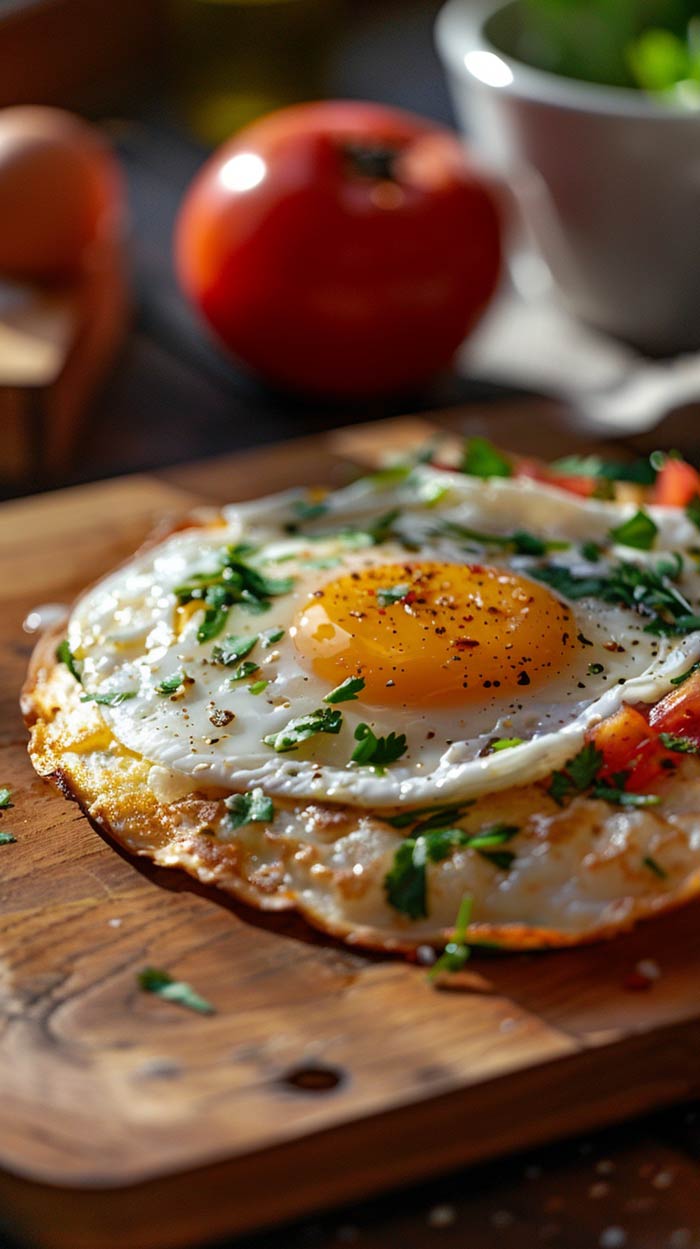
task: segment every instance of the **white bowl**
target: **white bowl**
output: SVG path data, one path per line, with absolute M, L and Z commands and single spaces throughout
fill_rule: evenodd
M 661 355 L 700 347 L 700 115 L 656 101 L 631 89 L 598 86 L 535 69 L 510 55 L 521 14 L 520 4 L 477 0 L 449 0 L 437 18 L 436 39 L 460 122 L 483 159 L 511 184 L 521 205 L 525 221 L 548 264 L 563 301 L 581 318 L 649 353 Z

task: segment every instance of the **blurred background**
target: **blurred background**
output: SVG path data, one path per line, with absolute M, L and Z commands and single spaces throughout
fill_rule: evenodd
M 693 333 L 685 344 L 682 333 L 700 313 L 694 270 L 700 251 L 698 204 L 700 49 L 695 0 L 604 0 L 594 5 L 524 0 L 506 7 L 492 38 L 505 55 L 470 51 L 471 17 L 484 10 L 484 0 L 453 0 L 441 22 L 439 57 L 433 31 L 442 0 L 120 0 L 0 0 L 0 107 L 45 104 L 73 110 L 97 125 L 115 151 L 125 179 L 126 225 L 72 292 L 41 282 L 30 289 L 0 268 L 0 416 L 4 445 L 0 474 L 1 497 L 204 457 L 369 418 L 530 393 L 565 402 L 580 427 L 602 437 L 652 432 L 669 410 L 677 414 L 660 437 L 694 455 L 700 364 Z M 478 157 L 507 175 L 526 156 L 531 170 L 520 198 L 533 201 L 546 183 L 549 201 L 542 244 L 517 222 L 501 187 L 510 256 L 495 303 L 454 364 L 427 383 L 384 396 L 350 400 L 299 397 L 264 383 L 217 348 L 176 283 L 172 250 L 173 227 L 184 192 L 211 149 L 259 116 L 296 101 L 326 98 L 365 99 L 398 106 L 470 133 L 475 117 Z M 622 47 L 615 24 L 638 11 L 679 9 L 688 46 L 666 30 L 635 50 L 637 78 L 691 106 L 671 128 L 655 104 L 618 105 L 615 98 L 641 96 L 623 63 L 601 60 L 601 51 Z M 576 94 L 557 112 L 514 100 L 509 43 L 538 63 L 546 97 L 554 80 Z M 579 255 L 561 250 L 552 206 L 571 229 Z M 524 44 L 507 23 L 531 11 Z M 663 284 L 669 274 L 667 311 L 651 307 Z M 585 236 L 591 221 L 609 231 L 605 243 Z M 567 282 L 575 299 L 553 300 L 551 273 L 566 295 Z M 637 256 L 620 256 L 620 236 Z

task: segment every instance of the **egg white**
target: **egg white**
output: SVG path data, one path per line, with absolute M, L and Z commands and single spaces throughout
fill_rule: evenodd
M 420 467 L 407 480 L 367 479 L 328 497 L 325 512 L 294 535 L 287 532 L 301 496 L 294 492 L 223 511 L 224 524 L 181 532 L 136 558 L 86 593 L 71 614 L 68 641 L 82 665 L 86 691 L 136 693 L 121 705 L 99 708 L 117 738 L 129 749 L 201 786 L 240 790 L 257 784 L 271 794 L 335 801 L 378 809 L 464 800 L 544 777 L 578 751 L 588 727 L 616 710 L 622 702 L 654 702 L 670 688 L 670 680 L 700 656 L 700 634 L 672 640 L 646 635 L 641 618 L 625 608 L 584 600 L 570 604 L 579 631 L 587 641 L 564 673 L 516 699 L 489 691 L 476 709 L 374 708 L 359 700 L 338 705 L 344 721 L 339 735 L 318 734 L 290 754 L 278 754 L 261 740 L 324 704 L 329 687 L 299 661 L 292 633 L 295 618 L 315 589 L 353 568 L 411 558 L 462 563 L 476 558 L 527 575 L 531 559 L 454 540 L 440 531 L 445 520 L 490 533 L 505 535 L 520 527 L 547 540 L 604 542 L 609 530 L 635 511 L 633 506 L 578 499 L 537 483 L 496 479 L 486 482 Z M 193 574 L 211 568 L 223 547 L 245 540 L 257 547 L 255 562 L 270 576 L 292 576 L 293 590 L 272 600 L 269 612 L 253 617 L 239 605 L 231 609 L 224 635 L 251 635 L 279 627 L 285 636 L 268 648 L 259 641 L 247 657 L 260 665 L 251 679 L 231 684 L 231 669 L 212 662 L 212 650 L 223 638 L 202 645 L 195 637 L 203 612 L 195 609 L 178 637 L 174 630 L 174 588 Z M 357 724 L 368 722 L 376 734 L 405 733 L 409 750 L 384 772 L 349 764 Z M 697 534 L 683 514 L 667 509 L 649 509 L 660 529 L 653 554 L 613 548 L 606 559 L 657 560 L 662 550 L 692 547 Z M 362 529 L 395 509 L 392 539 L 375 546 Z M 182 694 L 164 697 L 154 687 L 181 669 L 195 682 Z M 577 573 L 591 571 L 576 545 L 551 557 Z M 684 561 L 684 592 L 695 602 L 700 594 L 700 580 L 692 558 Z M 492 754 L 482 755 L 492 737 L 525 738 L 524 744 Z M 251 693 L 249 683 L 263 679 L 271 682 L 261 694 Z M 603 665 L 603 673 L 589 673 L 591 665 Z M 625 648 L 611 653 L 610 640 Z

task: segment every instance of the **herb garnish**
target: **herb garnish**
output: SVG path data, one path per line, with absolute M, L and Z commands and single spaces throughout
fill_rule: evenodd
M 624 604 L 650 620 L 644 631 L 654 633 L 683 634 L 700 628 L 700 619 L 693 614 L 691 606 L 675 584 L 683 570 L 683 559 L 677 555 L 670 559 L 659 560 L 655 566 L 641 566 L 623 561 L 611 567 L 606 574 L 575 575 L 567 568 L 553 564 L 530 570 L 530 575 L 555 589 L 565 597 L 574 600 L 591 597 L 607 602 Z
M 82 678 L 81 673 L 77 665 L 77 661 L 71 649 L 67 639 L 63 639 L 59 644 L 56 649 L 55 655 L 58 662 L 65 664 L 72 676 L 80 683 L 82 683 Z
M 573 793 L 581 793 L 588 789 L 594 782 L 603 764 L 603 756 L 590 741 L 569 761 L 564 769 L 553 772 L 548 792 L 558 805 L 563 805 L 564 798 Z
M 670 684 L 677 686 L 683 683 L 693 675 L 700 670 L 700 661 L 696 661 L 690 668 L 678 676 L 670 679 Z
M 318 501 L 314 502 L 301 500 L 296 500 L 293 505 L 293 510 L 297 519 L 301 522 L 314 520 L 326 514 L 328 510 L 328 504 L 323 501 Z
M 379 767 L 384 767 L 398 760 L 407 751 L 407 744 L 405 734 L 397 735 L 392 732 L 386 737 L 376 737 L 369 725 L 362 723 L 355 728 L 354 737 L 358 744 L 351 755 L 351 761 L 360 765 L 371 765 Z
M 510 461 L 488 440 L 478 435 L 467 440 L 459 467 L 462 473 L 479 477 L 485 479 L 496 477 L 505 478 L 512 476 L 513 470 Z
M 265 744 L 271 746 L 275 751 L 282 753 L 296 749 L 302 742 L 320 733 L 339 734 L 342 724 L 342 713 L 338 710 L 327 708 L 317 709 L 309 714 L 289 721 L 285 728 L 275 733 L 267 735 L 262 739 Z
M 269 578 L 250 565 L 244 557 L 250 553 L 251 548 L 245 544 L 226 548 L 219 556 L 219 567 L 214 571 L 195 574 L 186 582 L 176 587 L 174 592 L 179 604 L 183 605 L 192 601 L 201 601 L 205 609 L 204 619 L 197 632 L 198 641 L 205 642 L 217 636 L 224 629 L 231 607 L 238 604 L 255 614 L 267 611 L 271 607 L 270 598 L 287 593 L 293 588 L 293 578 Z
M 508 870 L 515 856 L 509 851 L 497 849 L 518 833 L 519 827 L 497 824 L 473 834 L 459 828 L 439 828 L 406 838 L 397 848 L 392 866 L 385 878 L 384 887 L 390 905 L 413 919 L 427 917 L 427 864 L 442 862 L 457 848 L 474 849 L 502 870 Z
M 660 732 L 659 739 L 665 748 L 674 752 L 681 753 L 695 754 L 700 753 L 700 744 L 690 738 L 675 735 L 665 732 Z
M 696 494 L 687 505 L 685 509 L 685 513 L 687 517 L 693 524 L 696 528 L 700 529 L 700 496 Z
M 590 562 L 595 563 L 599 562 L 602 553 L 602 549 L 596 542 L 588 541 L 581 545 L 581 553 L 584 558 Z
M 226 798 L 224 804 L 227 810 L 230 824 L 234 830 L 250 823 L 269 822 L 274 818 L 274 806 L 270 797 L 266 795 L 261 788 L 256 788 L 247 793 L 237 793 Z
M 121 705 L 125 701 L 135 698 L 138 692 L 134 691 L 116 691 L 114 692 L 106 693 L 86 694 L 81 697 L 80 702 L 94 702 L 99 705 L 114 707 Z
M 460 524 L 449 519 L 436 526 L 435 532 L 443 536 L 466 542 L 473 542 L 483 546 L 494 546 L 513 551 L 518 554 L 541 556 L 550 551 L 569 549 L 570 543 L 561 541 L 545 541 L 527 531 L 519 530 L 511 534 L 503 535 L 490 534 Z
M 611 481 L 620 481 L 636 483 L 642 485 L 652 485 L 656 479 L 657 471 L 650 458 L 642 458 L 630 463 L 616 463 L 603 460 L 595 456 L 578 456 L 572 455 L 553 462 L 550 467 L 554 472 L 566 476 L 595 477 Z
M 524 739 L 516 738 L 493 739 L 489 744 L 489 753 L 499 752 L 503 750 L 511 749 L 524 743 Z
M 187 679 L 185 671 L 181 669 L 176 672 L 155 686 L 156 692 L 165 695 L 171 695 L 179 691 Z
M 259 671 L 259 665 L 254 661 L 250 661 L 246 660 L 237 667 L 231 675 L 229 679 L 230 684 L 243 680 Z
M 357 700 L 357 696 L 365 687 L 365 681 L 363 677 L 349 677 L 325 696 L 323 701 L 330 704 L 335 704 L 346 701 L 352 701 Z
M 263 649 L 267 649 L 282 639 L 286 630 L 282 628 L 273 628 L 261 632 L 258 636 Z
M 0 787 L 0 809 L 5 810 L 10 808 L 14 805 L 11 800 L 11 790 L 7 787 Z
M 259 680 L 250 684 L 248 687 L 249 692 L 253 695 L 259 695 L 267 688 L 270 683 L 269 680 Z
M 253 648 L 258 640 L 258 635 L 248 636 L 237 636 L 227 635 L 222 644 L 214 647 L 212 651 L 212 661 L 227 666 L 237 663 L 247 655 Z
M 651 856 L 647 854 L 642 861 L 643 865 L 649 869 L 656 876 L 661 879 L 668 879 L 668 872 Z
M 0 832 L 0 845 L 16 843 L 16 837 L 12 833 L 8 832 Z
M 213 1014 L 217 1012 L 209 1002 L 202 997 L 186 982 L 176 980 L 165 971 L 152 967 L 148 967 L 137 974 L 137 980 L 140 988 L 145 991 L 156 995 L 167 1001 L 180 1005 L 201 1014 Z
M 403 600 L 409 593 L 411 588 L 410 583 L 402 583 L 391 587 L 385 588 L 378 588 L 376 592 L 376 596 L 381 607 L 387 607 Z
M 645 807 L 658 805 L 661 800 L 659 796 L 654 794 L 641 794 L 603 785 L 597 785 L 593 790 L 593 797 L 606 801 L 614 805 L 637 807 Z
M 428 973 L 428 980 L 433 981 L 445 972 L 453 974 L 461 971 L 468 960 L 471 952 L 466 939 L 473 907 L 473 899 L 468 895 L 463 896 L 455 923 L 452 940 L 446 944 L 443 953 Z
M 617 543 L 636 549 L 648 551 L 652 548 L 658 532 L 658 527 L 653 520 L 647 513 L 640 509 L 630 518 L 618 526 L 609 531 L 610 538 Z
M 441 828 L 449 826 L 457 822 L 468 808 L 474 804 L 474 800 L 470 800 L 458 806 L 452 805 L 432 806 L 410 811 L 402 812 L 392 817 L 387 817 L 386 822 L 398 830 L 415 824 L 414 835 L 435 828 Z

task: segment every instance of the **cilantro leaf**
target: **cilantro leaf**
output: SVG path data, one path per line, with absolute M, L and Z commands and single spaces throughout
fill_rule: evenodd
M 400 509 L 397 508 L 387 512 L 381 516 L 375 521 L 369 525 L 363 527 L 363 531 L 368 535 L 374 545 L 380 545 L 386 541 L 393 535 L 395 523 L 400 515 Z
M 198 642 L 206 642 L 219 635 L 225 627 L 231 607 L 237 603 L 254 613 L 269 611 L 271 598 L 289 592 L 294 583 L 292 578 L 270 578 L 251 566 L 245 557 L 252 553 L 252 548 L 243 544 L 225 548 L 219 555 L 219 566 L 215 570 L 195 574 L 186 582 L 175 587 L 174 594 L 181 605 L 194 601 L 202 600 L 205 610 L 205 616 L 197 631 Z
M 590 742 L 584 745 L 578 753 L 566 764 L 565 768 L 553 773 L 548 792 L 559 805 L 563 805 L 563 799 L 572 792 L 583 792 L 593 784 L 603 764 L 603 754 Z
M 658 527 L 653 520 L 647 513 L 640 509 L 629 519 L 609 531 L 610 538 L 617 543 L 636 549 L 648 551 L 652 548 L 658 532 Z
M 237 829 L 250 823 L 265 822 L 273 821 L 274 815 L 274 806 L 270 797 L 264 794 L 262 788 L 256 788 L 247 793 L 236 793 L 225 799 L 225 806 L 227 810 L 231 827 Z
M 142 990 L 156 995 L 167 1001 L 180 1005 L 201 1014 L 216 1014 L 215 1008 L 195 991 L 190 985 L 185 982 L 176 980 L 165 971 L 151 967 L 147 967 L 137 974 L 137 982 Z
M 297 520 L 301 522 L 314 520 L 326 514 L 328 510 L 328 504 L 323 501 L 314 501 L 296 500 L 293 505 L 293 510 Z
M 309 714 L 289 721 L 285 728 L 275 733 L 267 735 L 262 739 L 265 744 L 271 746 L 275 751 L 282 753 L 296 749 L 302 742 L 320 733 L 339 734 L 342 724 L 342 713 L 336 709 L 327 708 L 316 710 Z
M 392 587 L 384 588 L 378 588 L 376 592 L 376 596 L 381 607 L 386 607 L 401 601 L 407 596 L 411 588 L 409 583 L 401 583 Z
M 564 597 L 574 601 L 587 597 L 599 598 L 603 602 L 622 603 L 643 616 L 652 617 L 646 631 L 681 635 L 700 627 L 690 605 L 675 584 L 683 571 L 683 559 L 676 554 L 672 559 L 659 560 L 655 566 L 643 566 L 623 561 L 611 567 L 605 574 L 580 576 L 561 566 L 552 564 L 530 570 L 530 576 L 554 588 Z
M 392 732 L 386 737 L 376 737 L 369 725 L 361 722 L 355 730 L 354 737 L 358 744 L 351 755 L 351 762 L 363 765 L 386 766 L 398 760 L 407 751 L 407 744 L 405 734 L 397 735 Z
M 268 680 L 259 680 L 250 684 L 248 687 L 249 692 L 253 695 L 259 695 L 267 688 L 270 683 Z
M 569 549 L 569 542 L 553 541 L 546 541 L 525 530 L 519 530 L 505 535 L 486 533 L 451 520 L 444 520 L 435 527 L 434 532 L 438 534 L 468 543 L 477 543 L 483 546 L 493 546 L 511 550 L 518 554 L 541 556 L 549 551 Z
M 465 474 L 472 475 L 485 479 L 496 477 L 505 478 L 512 476 L 512 466 L 509 460 L 488 440 L 478 435 L 467 440 L 463 453 L 460 465 L 460 471 Z
M 227 666 L 233 665 L 245 657 L 253 648 L 258 640 L 258 635 L 246 636 L 234 636 L 228 635 L 221 644 L 214 647 L 212 653 L 212 661 Z
M 426 867 L 429 862 L 436 863 L 443 861 L 457 848 L 473 849 L 503 870 L 510 868 L 515 857 L 510 851 L 498 849 L 519 832 L 519 827 L 497 824 L 473 834 L 459 828 L 437 828 L 406 838 L 397 848 L 392 866 L 384 881 L 385 892 L 390 905 L 414 919 L 427 917 L 427 878 Z
M 0 832 L 0 845 L 16 843 L 16 838 L 13 834 L 8 831 Z
M 186 679 L 186 673 L 181 669 L 176 672 L 155 686 L 156 692 L 165 695 L 170 695 L 176 693 L 183 686 Z
M 408 838 L 399 845 L 395 854 L 393 863 L 384 880 L 384 887 L 388 903 L 396 910 L 414 920 L 427 917 L 427 885 L 425 867 L 425 860 L 415 863 L 416 839 Z
M 104 693 L 88 694 L 81 696 L 80 702 L 94 702 L 99 705 L 114 707 L 120 705 L 124 702 L 136 697 L 136 691 L 117 691 L 109 693 Z
M 645 632 L 657 635 L 670 636 L 692 632 L 700 630 L 700 614 L 685 614 L 677 616 L 672 620 L 668 621 L 658 617 L 645 626 Z
M 10 808 L 14 805 L 11 800 L 11 790 L 7 787 L 0 787 L 0 809 L 4 810 Z
M 428 980 L 433 981 L 443 973 L 453 974 L 462 970 L 469 958 L 471 952 L 467 940 L 467 934 L 473 907 L 473 899 L 468 895 L 463 896 L 455 923 L 452 940 L 446 944 L 445 949 L 428 974 Z
M 71 650 L 67 639 L 63 639 L 56 648 L 55 654 L 57 662 L 65 664 L 72 676 L 80 683 L 82 683 L 82 677 L 75 657 Z
M 656 876 L 661 879 L 668 879 L 668 874 L 666 871 L 651 855 L 647 855 L 642 860 L 643 865 L 649 869 Z
M 659 735 L 659 739 L 665 748 L 674 752 L 681 753 L 695 754 L 700 753 L 700 745 L 698 742 L 686 737 L 674 735 L 670 733 L 662 732 Z
M 493 739 L 489 744 L 489 753 L 494 753 L 513 748 L 524 743 L 524 739 L 513 737 L 515 738 Z
M 596 563 L 600 560 L 602 549 L 599 545 L 591 541 L 587 541 L 581 545 L 581 554 L 586 560 L 592 563 Z
M 470 800 L 460 806 L 446 805 L 433 806 L 402 812 L 392 817 L 387 818 L 386 822 L 398 830 L 416 824 L 415 832 L 424 831 L 437 827 L 444 827 L 456 822 L 468 807 L 474 805 L 474 800 Z
M 323 701 L 330 704 L 335 704 L 346 701 L 352 701 L 357 700 L 357 696 L 365 687 L 365 679 L 361 677 L 349 677 L 325 696 Z
M 578 456 L 572 455 L 553 462 L 549 467 L 555 472 L 566 476 L 595 477 L 613 481 L 622 481 L 645 485 L 652 485 L 656 479 L 657 471 L 648 456 L 629 463 L 617 463 L 603 460 L 596 456 Z

